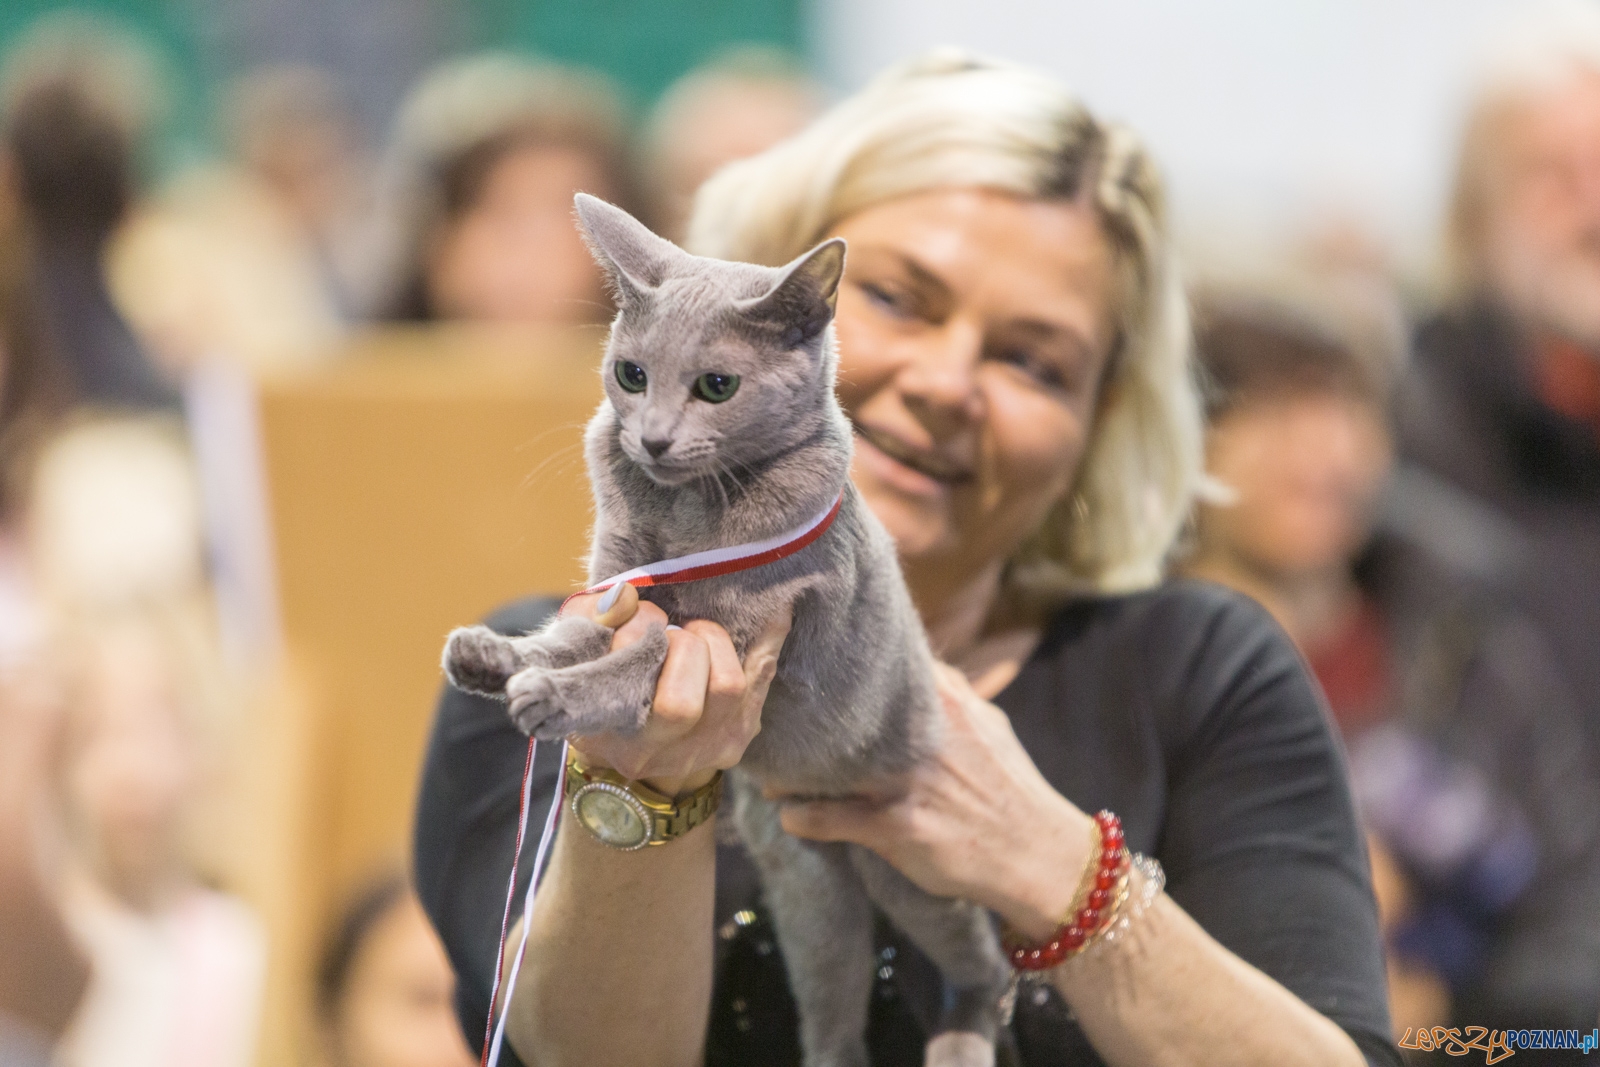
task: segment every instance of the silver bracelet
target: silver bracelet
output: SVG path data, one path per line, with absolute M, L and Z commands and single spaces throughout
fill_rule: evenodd
M 1104 930 L 1100 931 L 1076 956 L 1085 956 L 1101 952 L 1103 945 L 1125 939 L 1132 922 L 1152 905 L 1165 888 L 1165 874 L 1158 860 L 1133 852 L 1130 857 L 1130 870 L 1137 870 L 1141 877 L 1137 891 L 1129 893 L 1118 913 Z M 1010 1025 L 1023 982 L 1039 986 L 1048 982 L 1050 971 L 1013 971 L 1009 983 L 999 1000 L 1000 1026 Z M 1034 996 L 1041 996 L 1045 993 L 1041 987 Z M 1071 965 L 1070 957 L 1063 965 Z
M 1149 908 L 1165 888 L 1165 873 L 1158 861 L 1142 854 L 1132 853 L 1129 867 L 1138 871 L 1143 878 L 1135 894 L 1131 894 L 1124 906 L 1110 924 L 1085 947 L 1081 955 L 1086 955 L 1100 951 L 1103 945 L 1114 943 L 1126 937 L 1132 921 Z

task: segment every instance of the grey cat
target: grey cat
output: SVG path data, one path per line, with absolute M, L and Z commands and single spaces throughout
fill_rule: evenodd
M 853 432 L 834 395 L 836 355 L 831 323 L 844 264 L 845 242 L 830 239 L 781 269 L 691 256 L 612 205 L 580 193 L 576 210 L 593 252 L 613 284 L 620 305 L 601 368 L 607 395 L 586 432 L 586 458 L 598 510 L 589 565 L 591 582 L 652 561 L 779 536 L 822 512 L 843 491 L 841 511 L 824 536 L 786 559 L 732 575 L 641 591 L 674 621 L 704 618 L 724 625 L 741 655 L 769 621 L 793 606 L 793 622 L 755 736 L 730 782 L 736 824 L 761 873 L 799 1012 L 806 1067 L 858 1067 L 869 1062 L 864 1038 L 874 966 L 871 903 L 876 903 L 939 967 L 952 994 L 925 1063 L 945 1067 L 993 1064 L 999 998 L 1010 972 L 986 911 L 967 902 L 929 896 L 869 849 L 799 840 L 781 830 L 778 807 L 761 796 L 761 781 L 779 781 L 792 794 L 847 795 L 872 779 L 908 770 L 935 750 L 941 719 L 929 646 L 899 570 L 894 544 L 848 480 Z M 510 713 L 521 730 L 541 739 L 639 729 L 647 715 L 668 644 L 661 627 L 628 649 L 610 653 L 611 630 L 586 619 L 568 616 L 529 636 L 507 640 L 480 626 L 455 631 L 445 650 L 444 667 L 455 686 L 510 701 Z

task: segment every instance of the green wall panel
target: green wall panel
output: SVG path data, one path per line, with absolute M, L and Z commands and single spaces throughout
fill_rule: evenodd
M 769 44 L 800 52 L 803 47 L 799 0 L 541 0 L 511 3 L 488 0 L 482 9 L 487 36 L 562 59 L 590 64 L 610 74 L 634 93 L 636 101 L 649 101 L 681 73 L 730 45 L 748 41 Z
M 804 49 L 800 0 L 424 0 L 408 9 L 432 7 L 439 32 L 438 53 L 466 47 L 511 47 L 597 67 L 619 81 L 638 105 L 645 105 L 676 77 L 729 45 L 751 42 L 775 45 L 799 53 Z M 190 150 L 209 141 L 209 105 L 215 82 L 236 72 L 228 68 L 236 55 L 272 53 L 270 41 L 262 48 L 237 40 L 240 4 L 249 5 L 252 19 L 294 18 L 297 0 L 91 0 L 67 5 L 55 0 L 0 0 L 0 48 L 8 49 L 39 15 L 75 9 L 107 16 L 139 31 L 163 51 L 176 81 L 173 133 Z M 361 19 L 383 9 L 384 0 L 323 0 L 328 16 Z M 320 60 L 338 70 L 339 57 L 331 54 Z M 222 40 L 229 44 L 226 56 L 216 50 Z

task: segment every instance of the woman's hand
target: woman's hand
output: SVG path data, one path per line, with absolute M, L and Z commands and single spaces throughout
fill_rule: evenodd
M 930 894 L 968 899 L 997 911 L 1025 936 L 1041 939 L 1054 930 L 1068 906 L 1090 852 L 1090 819 L 1049 786 L 1027 755 L 1002 711 L 976 695 L 960 673 L 942 664 L 936 669 L 946 722 L 940 753 L 905 778 L 885 783 L 860 798 L 786 803 L 782 823 L 791 834 L 820 841 L 851 841 L 873 849 Z
M 574 743 L 588 760 L 609 767 L 670 797 L 692 790 L 709 781 L 716 771 L 735 766 L 760 728 L 761 712 L 792 617 L 787 614 L 772 621 L 750 646 L 742 663 L 727 632 L 717 623 L 699 620 L 667 629 L 668 653 L 657 684 L 652 709 L 641 732 L 625 737 L 614 734 L 589 735 Z M 586 616 L 615 629 L 612 651 L 637 643 L 651 626 L 667 626 L 667 615 L 653 603 L 642 602 L 633 586 L 625 586 L 613 605 L 602 614 L 596 614 L 603 595 L 576 597 L 566 606 L 566 613 Z

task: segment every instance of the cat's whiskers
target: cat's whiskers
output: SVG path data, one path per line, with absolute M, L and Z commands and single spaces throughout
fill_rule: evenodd
M 549 470 L 553 464 L 560 462 L 564 463 L 557 473 L 563 473 L 570 468 L 570 461 L 575 457 L 581 460 L 583 445 L 581 441 L 566 445 L 546 455 L 523 479 L 522 489 L 534 489 L 539 478 Z
M 718 483 L 721 484 L 721 478 L 726 476 L 740 494 L 745 494 L 746 488 L 725 460 L 717 455 L 714 460 L 718 469 Z
M 698 481 L 702 484 L 708 482 L 716 487 L 717 492 L 721 499 L 724 512 L 731 506 L 729 496 L 721 481 L 721 475 L 711 470 L 704 470 L 698 477 Z

